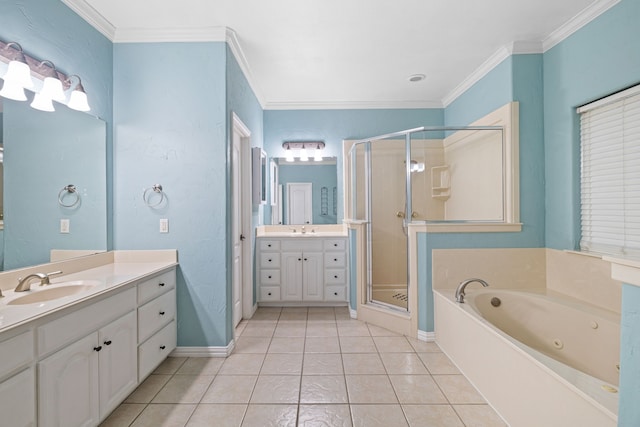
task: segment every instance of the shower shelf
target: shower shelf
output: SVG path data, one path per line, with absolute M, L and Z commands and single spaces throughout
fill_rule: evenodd
M 449 199 L 451 194 L 450 179 L 450 175 L 449 166 L 444 165 L 442 166 L 436 166 L 431 168 L 432 198 L 436 199 L 445 200 Z

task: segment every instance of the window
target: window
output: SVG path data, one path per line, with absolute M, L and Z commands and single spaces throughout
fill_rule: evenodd
M 639 85 L 579 108 L 581 132 L 581 224 L 582 237 L 580 244 L 582 250 L 592 252 L 635 258 L 640 257 L 640 85 Z

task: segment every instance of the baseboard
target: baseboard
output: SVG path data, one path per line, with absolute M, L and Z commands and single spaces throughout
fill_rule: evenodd
M 229 356 L 232 352 L 235 346 L 235 342 L 233 340 L 226 346 L 192 347 L 177 347 L 170 355 L 170 357 L 201 357 L 224 358 Z
M 435 342 L 435 332 L 428 332 L 420 330 L 418 330 L 417 339 L 421 341 L 430 342 Z
M 357 319 L 357 311 L 353 309 L 352 310 L 349 306 L 349 313 L 351 318 L 353 319 Z

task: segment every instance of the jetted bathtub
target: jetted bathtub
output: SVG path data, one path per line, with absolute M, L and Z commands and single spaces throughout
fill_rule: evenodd
M 435 325 L 436 341 L 504 419 L 514 427 L 526 426 L 595 427 L 615 426 L 617 422 L 617 391 L 619 364 L 619 315 L 550 292 L 495 289 L 489 288 L 479 289 L 468 288 L 464 304 L 455 303 L 453 290 L 435 290 Z

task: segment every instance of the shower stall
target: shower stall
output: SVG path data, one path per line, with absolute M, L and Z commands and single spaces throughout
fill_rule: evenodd
M 410 244 L 410 229 L 415 224 L 426 224 L 468 222 L 501 222 L 505 220 L 504 198 L 505 140 L 503 126 L 468 126 L 464 127 L 423 127 L 356 141 L 345 141 L 345 219 L 361 224 L 366 244 L 363 258 L 366 286 L 365 303 L 401 313 L 411 312 L 411 300 L 418 292 L 410 292 L 409 284 L 416 282 L 412 278 L 411 258 L 416 264 L 417 248 Z

